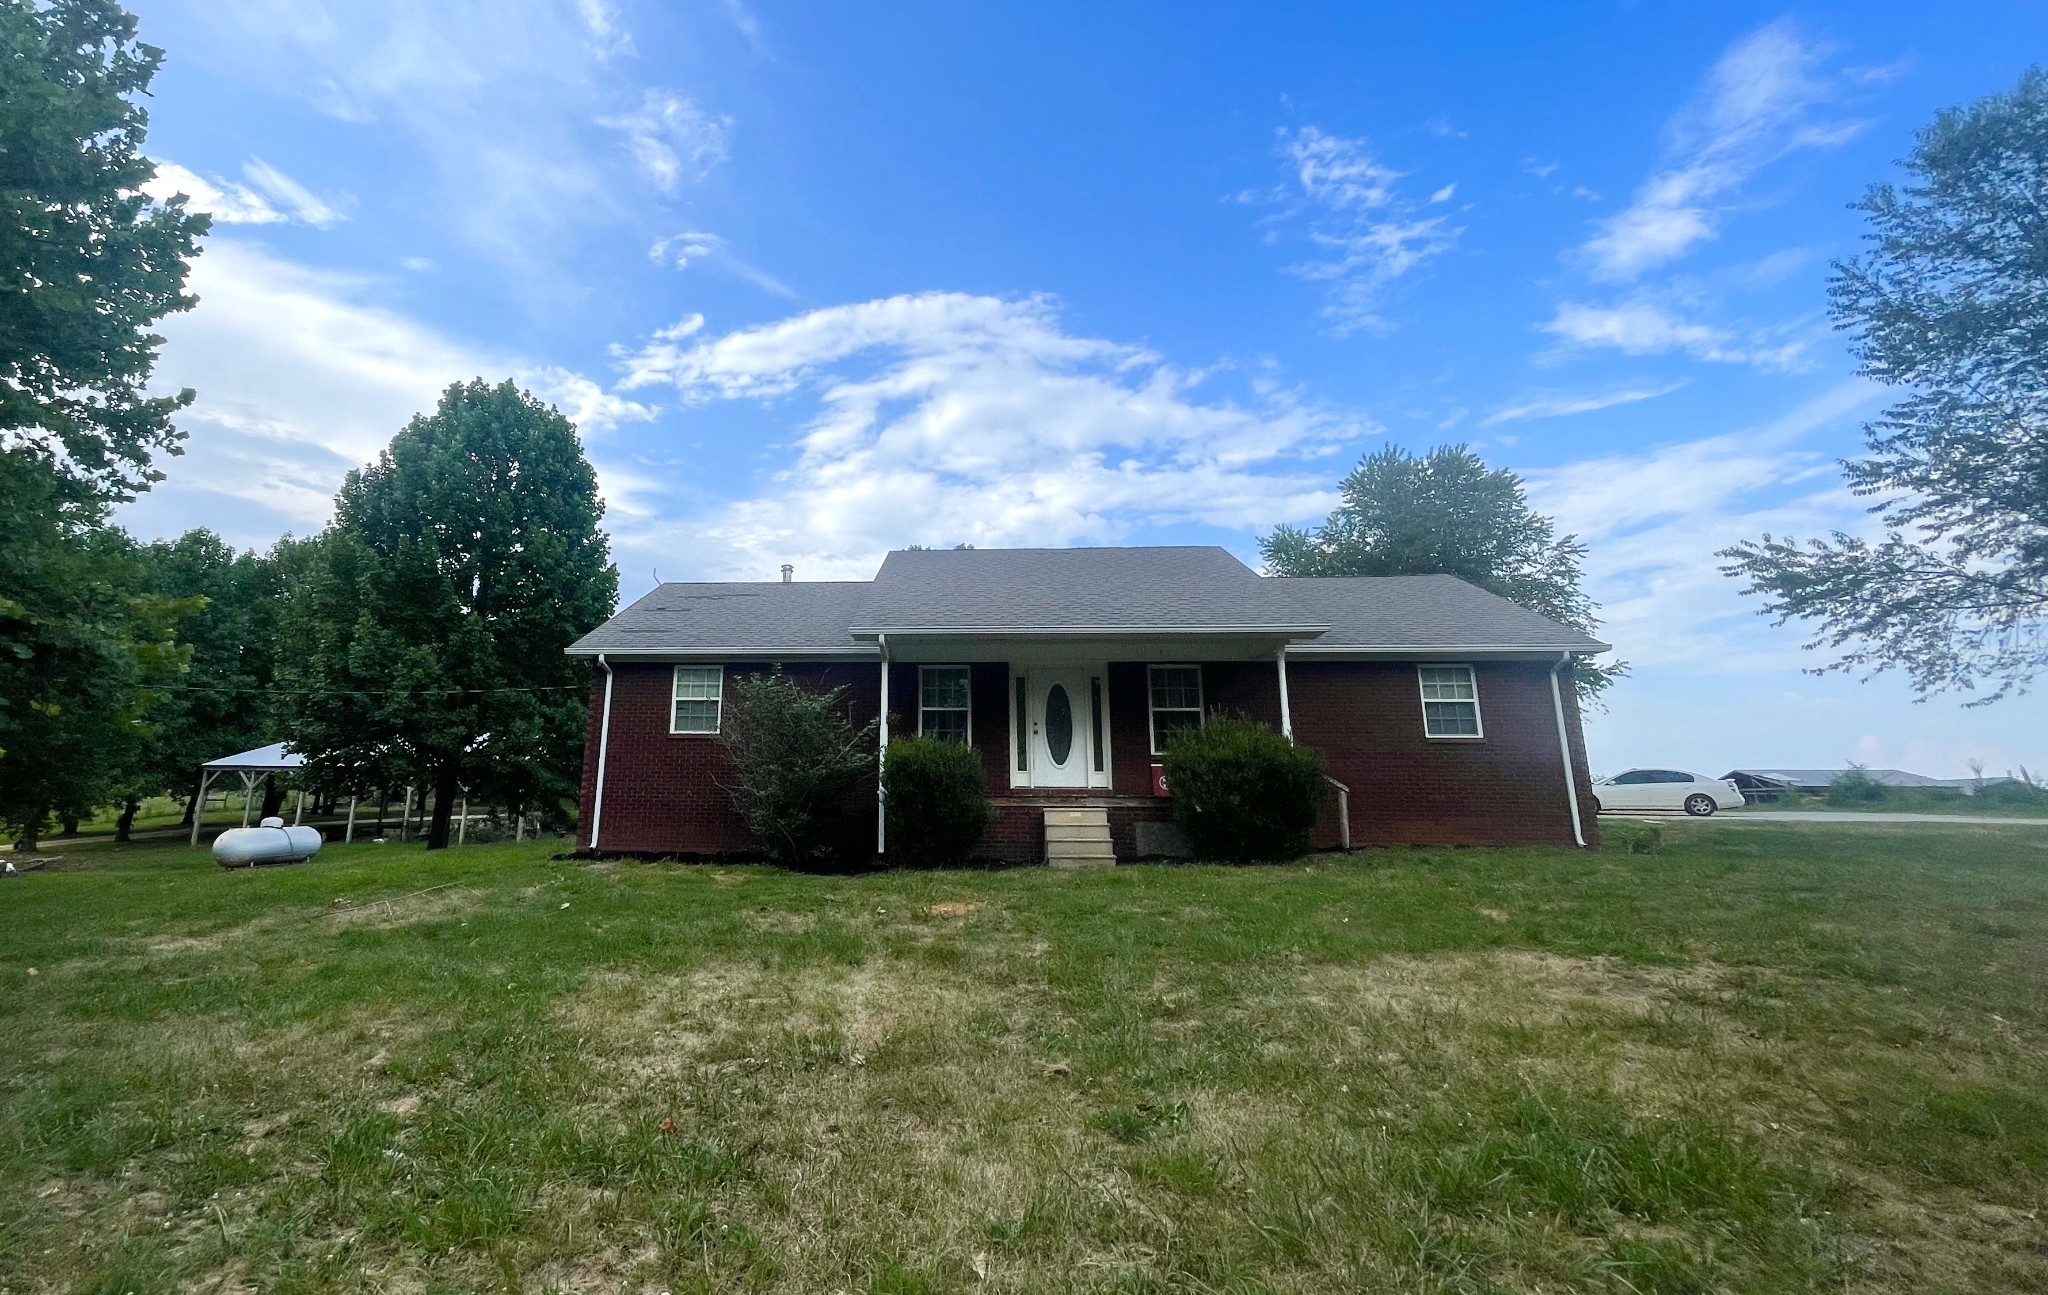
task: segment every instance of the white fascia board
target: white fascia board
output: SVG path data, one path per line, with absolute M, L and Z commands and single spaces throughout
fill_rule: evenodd
M 789 660 L 793 659 L 862 661 L 871 662 L 879 658 L 879 650 L 869 645 L 850 644 L 844 647 L 766 647 L 759 645 L 717 647 L 649 648 L 627 649 L 570 647 L 564 651 L 566 655 L 594 658 L 601 653 L 611 660 Z
M 1149 626 L 1143 625 L 1077 626 L 988 626 L 856 627 L 849 632 L 857 638 L 867 638 L 882 634 L 915 637 L 985 638 L 1018 636 L 1115 638 L 1166 635 L 1287 635 L 1308 638 L 1325 634 L 1331 627 L 1320 624 L 1231 624 L 1215 626 L 1185 625 Z
M 1596 642 L 1588 645 L 1570 646 L 1531 644 L 1431 644 L 1375 645 L 1312 644 L 1289 646 L 1286 650 L 1290 657 L 1320 657 L 1324 658 L 1363 657 L 1381 658 L 1426 655 L 1441 657 L 1476 656 L 1520 656 L 1541 657 L 1554 660 L 1559 653 L 1588 656 L 1612 650 L 1609 644 Z

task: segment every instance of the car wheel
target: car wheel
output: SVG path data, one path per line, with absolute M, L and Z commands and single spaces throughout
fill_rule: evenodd
M 1714 799 L 1707 794 L 1693 794 L 1684 801 L 1684 810 L 1689 816 L 1704 817 L 1713 815 L 1718 807 Z

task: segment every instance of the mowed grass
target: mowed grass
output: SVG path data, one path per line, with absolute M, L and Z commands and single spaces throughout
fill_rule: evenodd
M 1402 849 L 1267 868 L 1166 867 L 812 878 L 754 868 L 553 861 L 548 846 L 330 848 L 311 865 L 228 874 L 183 849 L 134 848 L 0 885 L 0 1290 L 19 1292 L 326 1291 L 2048 1291 L 2048 833 L 2028 828 L 1679 825 L 1658 854 Z

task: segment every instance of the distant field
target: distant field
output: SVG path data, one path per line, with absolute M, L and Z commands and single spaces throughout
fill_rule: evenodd
M 1274 868 L 1154 867 L 823 878 L 753 868 L 552 862 L 548 846 L 330 848 L 309 866 L 228 874 L 181 848 L 90 851 L 0 890 L 0 1288 L 18 1292 L 611 1291 L 2018 1291 L 2048 1286 L 2048 837 L 2031 828 L 1751 826 L 1737 833 L 1675 821 L 1657 854 L 1398 849 Z

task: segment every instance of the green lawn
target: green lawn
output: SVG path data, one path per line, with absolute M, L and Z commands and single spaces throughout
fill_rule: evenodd
M 331 848 L 309 866 L 228 874 L 183 849 L 104 850 L 0 886 L 0 1291 L 577 1291 L 2048 1291 L 2048 835 L 2034 828 L 1754 826 L 1739 832 L 1675 822 L 1658 854 L 1391 850 L 1280 868 L 1148 867 L 816 878 L 752 868 L 553 862 L 545 846 Z

